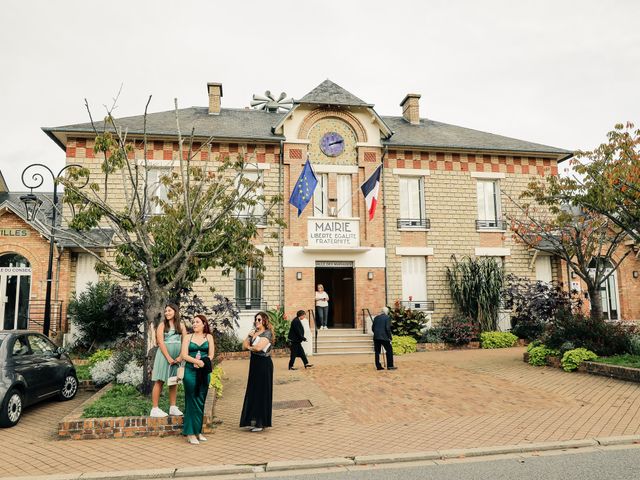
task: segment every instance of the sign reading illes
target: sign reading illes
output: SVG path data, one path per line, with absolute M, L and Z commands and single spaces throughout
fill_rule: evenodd
M 2 228 L 1 230 L 0 228 L 0 236 L 5 237 L 24 237 L 28 236 L 28 230 L 26 229 L 6 229 Z
M 356 219 L 346 219 L 328 218 L 326 219 L 310 219 L 308 225 L 308 246 L 319 247 L 359 247 L 359 221 Z

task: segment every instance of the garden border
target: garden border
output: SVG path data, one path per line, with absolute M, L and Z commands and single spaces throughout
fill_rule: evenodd
M 84 440 L 90 439 L 126 438 L 141 437 L 180 435 L 182 430 L 183 416 L 171 416 L 160 418 L 144 416 L 106 417 L 92 418 L 83 418 L 82 413 L 87 406 L 100 398 L 112 388 L 114 384 L 110 383 L 82 403 L 60 421 L 58 425 L 58 439 Z M 210 387 L 205 406 L 205 412 L 211 412 L 204 415 L 203 433 L 212 433 L 217 423 L 214 416 L 217 397 L 215 388 Z
M 577 370 L 578 372 L 618 379 L 636 383 L 640 383 L 640 369 L 636 368 L 589 361 L 583 361 L 579 366 Z M 550 356 L 546 360 L 546 365 L 551 367 L 562 368 L 560 362 L 560 357 Z M 523 355 L 523 361 L 528 364 L 529 356 L 529 352 L 525 352 Z

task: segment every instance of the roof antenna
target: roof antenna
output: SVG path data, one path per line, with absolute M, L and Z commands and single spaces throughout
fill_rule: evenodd
M 251 102 L 250 103 L 251 107 L 258 110 L 263 110 L 274 113 L 281 111 L 288 111 L 292 108 L 293 100 L 291 97 L 287 97 L 285 92 L 282 92 L 277 99 L 273 96 L 269 90 L 266 90 L 264 96 L 260 95 L 254 94 Z

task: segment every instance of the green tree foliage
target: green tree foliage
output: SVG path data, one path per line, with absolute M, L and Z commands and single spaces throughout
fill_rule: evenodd
M 69 224 L 77 230 L 67 235 L 82 248 L 95 243 L 96 231 L 101 239 L 110 238 L 112 255 L 102 256 L 87 250 L 98 259 L 100 272 L 112 272 L 140 285 L 144 302 L 146 347 L 152 344 L 155 326 L 161 318 L 164 306 L 168 300 L 178 298 L 179 292 L 201 278 L 202 272 L 209 268 L 220 268 L 226 275 L 233 269 L 243 269 L 248 265 L 263 269 L 263 256 L 273 252 L 256 248 L 252 240 L 257 234 L 257 223 L 263 220 L 250 214 L 260 205 L 269 226 L 282 227 L 284 223 L 274 214 L 281 201 L 279 196 L 265 197 L 262 193 L 262 180 L 248 180 L 246 173 L 251 167 L 252 160 L 243 154 L 214 157 L 211 151 L 212 138 L 195 138 L 194 127 L 186 140 L 181 131 L 175 102 L 178 150 L 175 154 L 174 168 L 160 179 L 167 192 L 166 199 L 155 194 L 157 186 L 151 178 L 148 159 L 152 150 L 146 134 L 147 113 L 145 108 L 143 133 L 133 137 L 118 125 L 111 108 L 103 122 L 92 122 L 95 133 L 94 153 L 100 160 L 101 173 L 96 176 L 87 168 L 70 169 L 69 176 L 62 181 L 65 188 L 64 200 L 71 213 Z M 144 385 L 148 386 L 149 364 L 147 360 Z M 272 235 L 278 235 L 282 230 L 271 228 Z M 88 188 L 79 188 L 89 178 Z
M 465 257 L 460 262 L 452 255 L 453 264 L 451 268 L 447 267 L 446 273 L 452 297 L 455 305 L 461 314 L 471 319 L 483 331 L 496 331 L 498 316 L 504 279 L 503 268 L 492 258 L 488 257 L 474 258 Z

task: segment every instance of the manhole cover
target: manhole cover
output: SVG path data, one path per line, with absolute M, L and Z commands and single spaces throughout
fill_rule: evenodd
M 305 399 L 306 400 L 293 400 L 273 402 L 272 409 L 287 409 L 304 408 L 308 408 L 313 406 L 311 402 Z

